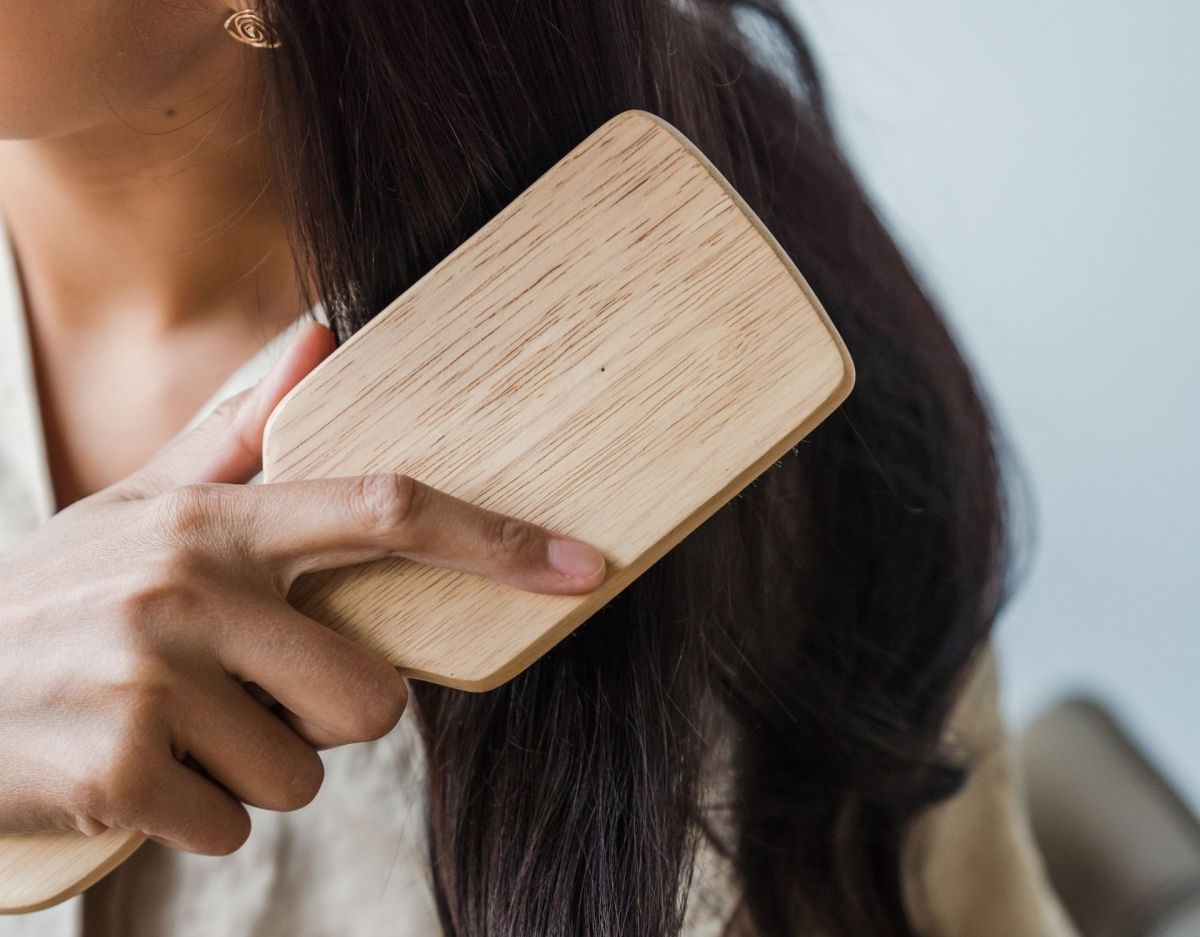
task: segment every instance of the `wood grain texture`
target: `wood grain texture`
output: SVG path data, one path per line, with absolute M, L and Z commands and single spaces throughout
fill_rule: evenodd
M 607 123 L 319 366 L 280 403 L 266 428 L 264 465 L 267 481 L 385 471 L 404 472 L 466 500 L 571 534 L 601 548 L 610 563 L 607 582 L 585 597 L 532 594 L 479 577 L 400 559 L 303 577 L 289 598 L 310 615 L 384 654 L 408 675 L 468 690 L 487 690 L 512 677 L 579 625 L 784 454 L 843 400 L 853 385 L 853 366 L 837 333 L 793 264 L 710 163 L 673 128 L 649 114 L 630 110 Z M 79 835 L 0 837 L 0 912 L 32 911 L 76 894 L 111 870 L 143 841 L 141 834 L 115 830 L 94 839 Z
M 0 914 L 30 913 L 54 905 L 85 890 L 129 857 L 146 839 L 135 831 L 111 830 L 94 837 L 73 832 L 0 836 Z
M 608 581 L 588 596 L 536 595 L 474 575 L 398 559 L 316 574 L 299 581 L 289 598 L 308 614 L 384 654 L 407 675 L 467 690 L 488 690 L 511 678 L 582 622 L 781 456 L 848 394 L 853 368 L 837 334 L 794 266 L 709 162 L 670 126 L 644 112 L 626 112 L 607 123 L 299 384 L 277 408 L 266 429 L 264 465 L 267 481 L 388 471 L 403 472 L 466 500 L 576 536 L 602 549 L 609 561 Z

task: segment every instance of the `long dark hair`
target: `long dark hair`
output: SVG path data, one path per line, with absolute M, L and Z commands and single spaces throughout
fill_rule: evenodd
M 528 672 L 499 690 L 477 696 L 421 684 L 412 688 L 428 761 L 427 815 L 434 889 L 448 935 L 666 935 L 678 933 L 698 836 L 707 836 L 734 864 L 744 920 L 757 935 L 910 935 L 902 866 L 903 835 L 921 809 L 954 793 L 964 774 L 943 741 L 943 725 L 972 658 L 986 637 L 1006 585 L 1003 501 L 992 425 L 973 380 L 942 321 L 868 203 L 835 142 L 813 61 L 794 23 L 770 0 L 450 0 L 395 4 L 379 0 L 274 0 L 264 9 L 280 35 L 269 108 L 294 221 L 298 261 L 343 338 L 359 328 L 606 119 L 631 106 L 659 113 L 697 143 L 761 216 L 821 297 L 857 364 L 858 384 L 847 405 Z

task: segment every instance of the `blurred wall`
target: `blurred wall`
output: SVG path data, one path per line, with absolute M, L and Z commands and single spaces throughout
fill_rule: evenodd
M 1195 805 L 1200 808 L 1200 502 L 1200 288 L 1196 281 L 1200 228 L 1200 5 L 1192 0 L 1155 0 L 1139 4 L 1106 0 L 791 0 L 823 66 L 842 138 L 882 212 L 941 303 L 983 379 L 1031 483 L 1037 526 L 1024 584 L 1001 620 L 998 633 L 1007 710 L 1018 727 L 1061 693 L 1081 688 L 1102 692 Z

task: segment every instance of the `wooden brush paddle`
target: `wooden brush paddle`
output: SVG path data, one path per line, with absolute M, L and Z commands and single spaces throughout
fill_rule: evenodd
M 839 337 L 797 270 L 749 208 L 697 149 L 670 126 L 645 112 L 628 111 L 609 121 L 313 371 L 279 404 L 266 429 L 264 467 L 267 481 L 388 471 L 400 471 L 478 505 L 539 523 L 591 543 L 608 557 L 608 579 L 593 593 L 576 596 L 533 594 L 480 577 L 398 558 L 299 579 L 289 599 L 308 614 L 385 655 L 408 676 L 473 691 L 492 689 L 527 668 L 789 450 L 844 399 L 853 385 L 853 366 Z M 114 831 L 92 838 L 73 833 L 0 837 L 0 911 L 17 912 L 48 906 L 83 890 L 130 855 L 145 838 L 137 832 Z

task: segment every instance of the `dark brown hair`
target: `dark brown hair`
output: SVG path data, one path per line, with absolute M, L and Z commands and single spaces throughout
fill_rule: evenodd
M 902 897 L 901 840 L 918 812 L 955 791 L 964 774 L 942 742 L 946 716 L 1002 598 L 1005 564 L 1003 505 L 992 427 L 970 374 L 940 318 L 873 211 L 835 143 L 812 59 L 794 24 L 770 0 L 434 0 L 275 0 L 265 8 L 284 44 L 272 58 L 281 177 L 290 188 L 299 262 L 344 338 L 465 239 L 608 117 L 633 106 L 660 114 L 697 143 L 765 221 L 822 299 L 857 364 L 858 385 L 842 409 L 528 672 L 497 691 L 476 696 L 420 684 L 413 693 L 428 758 L 427 813 L 434 887 L 444 931 L 451 936 L 678 934 L 697 835 L 708 836 L 734 863 L 746 916 L 758 935 L 911 935 Z

